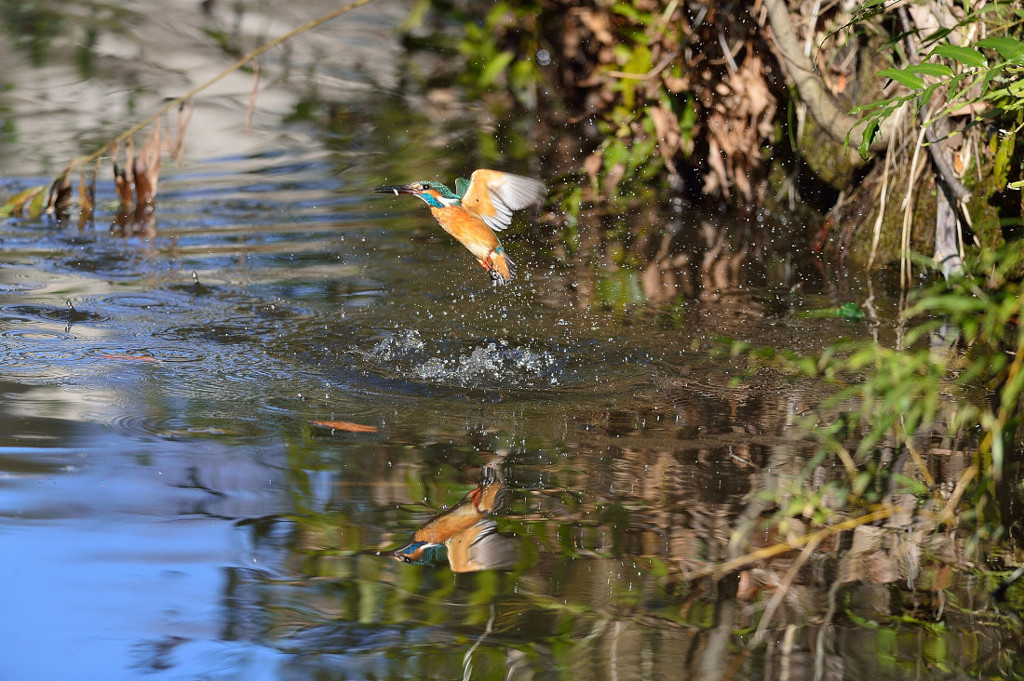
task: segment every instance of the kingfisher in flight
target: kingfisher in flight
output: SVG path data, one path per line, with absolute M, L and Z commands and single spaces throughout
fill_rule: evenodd
M 495 234 L 510 226 L 513 211 L 541 203 L 547 194 L 543 183 L 535 179 L 488 169 L 479 169 L 473 172 L 469 180 L 457 178 L 454 192 L 442 183 L 431 181 L 419 181 L 404 185 L 384 186 L 373 190 L 379 193 L 412 194 L 425 201 L 441 227 L 470 251 L 489 274 L 494 285 L 505 285 L 515 276 L 516 267 Z

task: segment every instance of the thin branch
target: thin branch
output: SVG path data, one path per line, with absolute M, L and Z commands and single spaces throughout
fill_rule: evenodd
M 109 146 L 123 143 L 168 112 L 190 100 L 196 95 L 237 70 L 264 53 L 300 34 L 318 27 L 331 20 L 369 3 L 373 0 L 354 0 L 353 2 L 308 22 L 249 52 L 225 70 L 181 96 L 169 102 L 152 115 L 111 140 L 110 145 L 101 148 L 91 154 L 74 159 L 67 166 L 68 170 L 85 165 L 101 157 L 107 150 Z
M 680 576 L 682 581 L 691 581 L 698 578 L 713 575 L 718 578 L 759 561 L 764 560 L 799 549 L 809 544 L 819 542 L 832 535 L 890 517 L 892 512 L 889 507 L 881 507 L 864 515 L 841 522 L 804 535 L 786 543 L 781 543 L 766 547 L 720 564 L 711 565 L 691 571 Z

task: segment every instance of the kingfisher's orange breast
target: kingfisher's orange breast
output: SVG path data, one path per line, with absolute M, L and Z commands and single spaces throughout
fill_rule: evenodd
M 487 224 L 461 207 L 453 206 L 452 207 L 438 208 L 431 207 L 431 211 L 435 218 L 444 230 L 465 246 L 473 255 L 482 260 L 486 258 L 490 252 L 498 246 L 499 242 L 497 237 Z

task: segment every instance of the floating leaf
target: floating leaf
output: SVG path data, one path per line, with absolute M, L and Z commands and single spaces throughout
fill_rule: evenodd
M 983 54 L 977 50 L 972 48 L 946 44 L 935 47 L 929 56 L 936 55 L 953 60 L 965 66 L 981 68 L 988 66 L 987 60 Z
M 827 308 L 808 310 L 801 313 L 799 317 L 806 318 L 841 318 L 848 321 L 859 321 L 865 319 L 865 314 L 855 302 L 850 301 L 833 308 Z
M 378 428 L 374 426 L 342 421 L 321 421 L 315 420 L 310 422 L 314 425 L 329 429 L 349 432 L 364 433 L 373 433 L 378 431 Z
M 103 354 L 99 355 L 100 358 L 107 359 L 149 362 L 159 362 L 157 358 L 151 356 L 143 355 L 112 354 Z

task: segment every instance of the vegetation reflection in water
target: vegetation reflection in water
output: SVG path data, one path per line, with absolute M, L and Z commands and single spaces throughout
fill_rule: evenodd
M 642 659 L 651 673 L 721 675 L 738 664 L 745 674 L 788 666 L 840 668 L 849 674 L 898 678 L 951 662 L 984 669 L 1014 669 L 1014 621 L 985 610 L 984 587 L 972 577 L 962 538 L 942 533 L 922 537 L 908 531 L 915 513 L 895 496 L 889 502 L 907 507 L 906 521 L 894 518 L 885 526 L 861 526 L 843 537 L 827 538 L 806 552 L 765 561 L 724 580 L 679 581 L 680 570 L 718 564 L 735 555 L 734 528 L 757 509 L 749 500 L 781 477 L 797 477 L 814 455 L 814 443 L 803 441 L 796 429 L 781 428 L 771 394 L 748 398 L 742 411 L 730 418 L 732 399 L 674 393 L 674 408 L 662 401 L 645 411 L 566 409 L 561 423 L 530 408 L 495 407 L 471 430 L 437 413 L 423 416 L 438 443 L 413 445 L 396 429 L 393 442 L 333 444 L 339 458 L 293 449 L 296 493 L 311 510 L 253 530 L 252 543 L 289 556 L 277 573 L 239 574 L 255 602 L 273 604 L 264 635 L 314 669 L 352 675 L 451 677 L 473 664 L 473 678 L 504 678 L 510 668 L 534 671 L 583 668 L 597 678 L 634 677 Z M 493 481 L 472 486 L 479 470 L 500 470 L 509 498 L 502 513 L 488 517 L 519 542 L 520 560 L 511 570 L 454 575 L 439 556 L 430 564 L 397 563 L 372 554 L 374 546 L 402 546 L 432 512 L 415 505 L 426 498 L 435 509 L 451 502 L 461 509 Z M 952 453 L 944 475 L 954 477 L 967 465 L 963 454 Z M 911 472 L 906 461 L 893 460 L 894 474 Z M 766 545 L 786 538 L 769 532 L 759 540 Z M 403 423 L 418 416 L 404 412 L 395 416 Z

